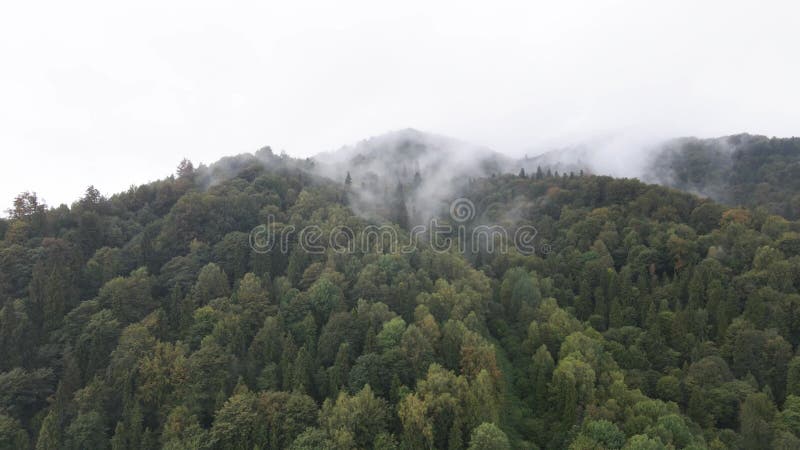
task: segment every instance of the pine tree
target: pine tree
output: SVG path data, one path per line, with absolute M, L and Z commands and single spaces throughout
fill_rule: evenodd
M 90 209 L 96 207 L 103 200 L 104 200 L 100 192 L 94 185 L 90 185 L 86 190 L 84 196 L 80 201 L 81 206 L 85 207 Z
M 331 397 L 335 398 L 342 387 L 346 385 L 349 374 L 350 366 L 349 345 L 345 343 L 340 344 L 340 345 L 335 358 L 334 365 L 329 369 L 330 373 L 329 378 Z
M 292 389 L 302 393 L 311 393 L 312 381 L 311 371 L 312 365 L 311 356 L 304 345 L 299 350 L 292 366 L 293 377 L 292 378 Z
M 189 159 L 182 159 L 177 168 L 177 172 L 178 178 L 184 179 L 188 179 L 194 177 L 195 171 L 193 164 Z
M 537 350 L 532 359 L 531 368 L 531 380 L 533 384 L 533 397 L 534 403 L 533 407 L 535 411 L 545 411 L 548 406 L 548 383 L 550 382 L 555 363 L 550 353 L 545 345 L 541 345 Z

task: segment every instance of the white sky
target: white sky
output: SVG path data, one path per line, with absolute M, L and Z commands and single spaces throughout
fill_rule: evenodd
M 713 136 L 742 132 L 787 136 L 800 134 L 800 3 L 791 1 L 532 1 L 430 2 L 328 1 L 222 2 L 180 1 L 88 2 L 84 1 L 6 1 L 0 7 L 0 209 L 8 208 L 15 193 L 34 189 L 51 205 L 76 200 L 90 183 L 106 194 L 169 175 L 184 155 L 198 164 L 269 145 L 297 156 L 311 155 L 393 129 L 409 127 L 445 134 L 512 154 L 521 154 L 535 146 L 564 144 L 606 133 L 630 132 L 656 136 L 688 135 Z

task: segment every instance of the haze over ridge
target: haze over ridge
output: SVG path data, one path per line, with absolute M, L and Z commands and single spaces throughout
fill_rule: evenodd
M 5 64 L 0 76 L 0 142 L 6 170 L 0 182 L 0 202 L 5 207 L 20 190 L 35 190 L 52 206 L 78 198 L 90 182 L 107 194 L 163 176 L 183 157 L 206 163 L 267 144 L 302 158 L 380 131 L 408 125 L 438 132 L 521 158 L 532 147 L 561 147 L 605 135 L 630 134 L 661 138 L 680 136 L 714 137 L 746 131 L 771 136 L 797 135 L 800 69 L 794 37 L 800 15 L 795 2 L 678 1 L 655 4 L 616 1 L 539 3 L 514 2 L 435 4 L 412 1 L 393 8 L 364 1 L 345 1 L 330 5 L 243 2 L 235 8 L 220 8 L 206 2 L 158 2 L 147 0 L 127 6 L 94 1 L 10 4 L 0 19 L 0 54 Z

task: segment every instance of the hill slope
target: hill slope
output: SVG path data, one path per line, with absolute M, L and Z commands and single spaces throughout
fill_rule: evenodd
M 778 139 L 744 134 L 714 139 L 700 139 L 688 138 L 668 142 L 654 160 L 648 172 L 650 181 L 707 196 L 724 203 L 752 207 L 762 207 L 770 212 L 792 218 L 800 218 L 800 138 Z
M 369 238 L 369 225 L 398 217 L 394 205 L 368 219 L 350 209 L 351 185 L 319 176 L 318 162 L 296 160 L 264 150 L 196 169 L 183 163 L 178 175 L 105 198 L 93 189 L 70 207 L 49 209 L 24 195 L 10 220 L 0 221 L 0 441 L 9 448 L 294 448 L 520 448 L 796 448 L 800 442 L 800 358 L 795 356 L 800 336 L 800 224 L 761 211 L 733 208 L 663 187 L 600 176 L 474 176 L 449 186 L 451 198 L 468 198 L 476 208 L 469 216 L 450 216 L 446 203 L 433 211 L 443 222 L 461 224 L 440 237 L 452 240 L 448 250 L 425 234 L 413 241 L 406 226 L 392 226 L 402 246 Z M 468 247 L 470 233 L 484 225 L 500 225 L 511 237 L 526 229 L 530 239 L 490 248 L 485 240 Z M 300 230 L 367 243 L 348 249 L 341 240 L 311 239 Z M 397 148 L 417 159 L 425 150 L 402 145 Z M 415 194 L 411 188 L 392 197 L 406 202 Z
M 797 219 L 800 215 L 800 138 L 769 138 L 762 136 L 742 134 L 711 139 L 683 138 L 669 140 L 661 143 L 644 145 L 640 144 L 628 145 L 589 144 L 550 151 L 518 162 L 529 173 L 535 173 L 537 167 L 563 172 L 584 172 L 638 178 L 646 182 L 659 184 L 713 199 L 719 202 L 735 206 L 741 205 L 753 208 L 764 208 L 767 212 Z

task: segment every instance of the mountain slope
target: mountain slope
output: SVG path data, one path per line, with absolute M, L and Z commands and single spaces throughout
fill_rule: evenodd
M 743 134 L 710 139 L 680 138 L 652 144 L 601 142 L 553 150 L 517 162 L 531 175 L 538 169 L 565 172 L 580 172 L 629 177 L 678 189 L 734 206 L 740 205 L 755 208 L 794 219 L 800 217 L 800 138 L 773 138 Z
M 730 208 L 687 193 L 634 180 L 585 175 L 528 177 L 496 173 L 447 185 L 451 198 L 468 198 L 477 210 L 441 237 L 453 244 L 445 249 L 424 236 L 412 241 L 408 225 L 391 226 L 404 248 L 369 239 L 371 223 L 349 206 L 352 185 L 318 176 L 319 162 L 276 156 L 268 148 L 196 168 L 182 162 L 178 175 L 105 198 L 92 188 L 70 207 L 48 208 L 23 195 L 12 219 L 0 221 L 0 441 L 8 448 L 400 449 L 671 448 L 682 449 L 797 448 L 800 441 L 800 356 L 800 223 L 742 208 Z M 485 240 L 468 247 L 469 234 L 483 225 L 499 225 L 512 236 L 523 228 L 531 239 L 491 248 Z M 350 248 L 328 237 L 346 228 L 362 246 Z M 404 144 L 393 148 L 411 162 L 429 150 Z M 426 177 L 441 183 L 451 175 L 445 162 Z M 353 155 L 349 163 L 382 169 Z M 447 207 L 434 211 L 447 221 Z M 365 152 L 366 161 L 383 157 Z
M 422 132 L 412 129 L 405 129 L 370 138 L 348 147 L 314 157 L 315 173 L 336 180 L 344 181 L 349 173 L 353 184 L 349 187 L 349 206 L 365 218 L 387 217 L 387 207 L 398 201 L 398 190 L 402 190 L 402 199 L 413 223 L 420 223 L 430 219 L 451 200 L 453 193 L 471 179 L 507 172 L 514 164 L 512 159 L 486 148 L 472 145 L 451 138 Z
M 646 180 L 706 196 L 727 204 L 763 208 L 769 212 L 792 218 L 800 218 L 800 138 L 779 139 L 744 134 L 712 139 L 685 138 L 667 143 L 657 155 L 648 170 Z

